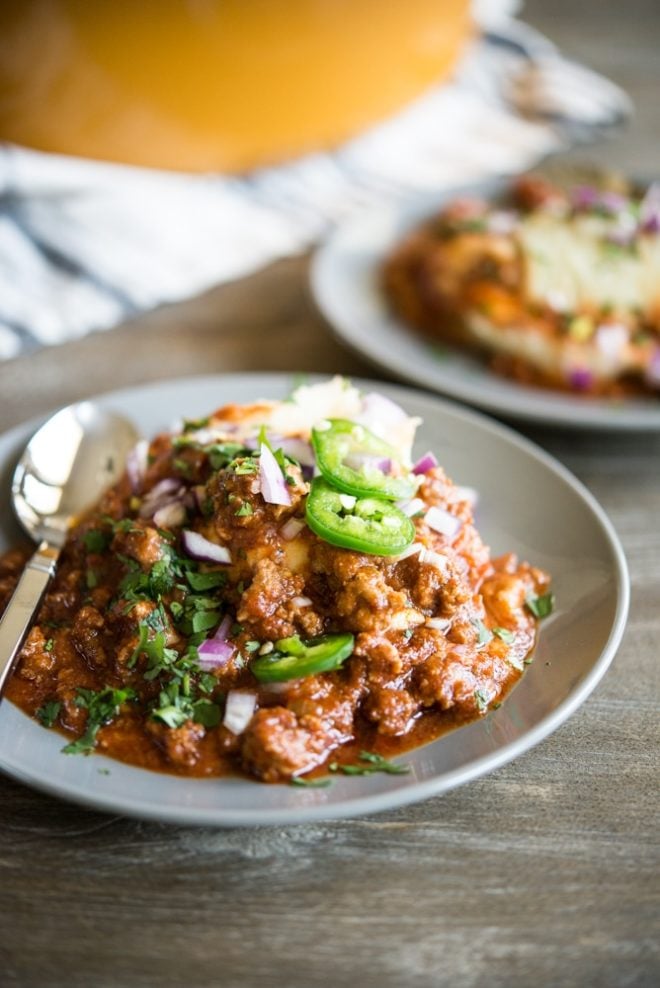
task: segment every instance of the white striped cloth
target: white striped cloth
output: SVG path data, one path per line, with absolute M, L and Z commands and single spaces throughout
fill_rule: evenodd
M 274 259 L 300 252 L 321 238 L 335 224 L 361 208 L 527 169 L 547 154 L 586 140 L 626 119 L 631 109 L 626 95 L 609 81 L 565 59 L 547 39 L 507 14 L 508 0 L 480 0 L 476 7 L 485 32 L 465 56 L 452 82 L 430 91 L 400 113 L 331 153 L 313 154 L 281 166 L 257 171 L 243 177 L 182 175 L 45 154 L 7 145 L 0 147 L 0 358 L 6 359 L 38 347 L 60 343 L 114 325 L 142 310 L 197 294 L 211 286 L 253 272 Z

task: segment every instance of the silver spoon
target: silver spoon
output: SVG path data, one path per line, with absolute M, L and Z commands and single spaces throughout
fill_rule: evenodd
M 138 433 L 132 423 L 116 413 L 102 409 L 90 402 L 82 402 L 64 408 L 49 419 L 33 436 L 26 447 L 14 472 L 12 484 L 12 502 L 20 524 L 39 547 L 28 562 L 0 622 L 0 696 L 30 627 L 37 608 L 55 572 L 59 555 L 71 527 L 123 473 L 127 454 L 138 439 Z

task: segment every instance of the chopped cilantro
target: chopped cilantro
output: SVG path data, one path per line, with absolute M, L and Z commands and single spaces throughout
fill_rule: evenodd
M 199 592 L 223 586 L 225 585 L 227 578 L 225 573 L 220 571 L 215 571 L 203 573 L 196 572 L 191 570 L 186 573 L 186 578 L 192 590 Z
M 481 713 L 487 710 L 490 699 L 488 695 L 485 691 L 477 688 L 474 692 L 474 697 L 477 708 Z
M 209 425 L 210 419 L 208 416 L 203 418 L 195 419 L 184 419 L 183 424 L 183 432 L 186 433 L 199 430 L 205 428 Z
M 52 651 L 54 647 L 54 639 L 52 638 L 48 638 L 50 639 L 47 639 L 44 645 L 44 650 L 48 653 L 52 652 Z
M 234 514 L 238 517 L 245 517 L 253 515 L 253 508 L 249 502 L 245 501 L 241 505 L 238 510 Z
M 307 779 L 296 777 L 290 779 L 289 784 L 292 786 L 308 788 L 328 788 L 332 783 L 332 779 Z
M 57 719 L 61 708 L 61 703 L 53 700 L 47 702 L 42 706 L 36 710 L 35 715 L 42 725 L 49 728 L 53 726 Z
M 339 771 L 344 774 L 352 776 L 357 775 L 368 775 L 380 772 L 388 774 L 409 774 L 410 768 L 405 765 L 398 765 L 386 759 L 381 755 L 361 750 L 358 764 L 339 764 L 334 762 L 329 765 L 329 770 L 334 772 Z
M 493 636 L 492 633 L 484 624 L 480 619 L 475 619 L 471 621 L 478 634 L 478 644 L 481 645 L 490 642 Z
M 245 650 L 249 653 L 252 653 L 256 651 L 260 648 L 261 644 L 259 641 L 252 640 L 245 643 L 244 646 Z
M 102 553 L 108 546 L 111 540 L 111 533 L 98 529 L 90 529 L 83 537 L 83 541 L 88 552 L 96 554 Z
M 512 644 L 515 640 L 515 634 L 509 630 L 502 627 L 494 627 L 492 632 L 507 644 Z
M 75 702 L 77 706 L 82 707 L 88 711 L 87 725 L 84 734 L 74 742 L 67 745 L 62 749 L 63 753 L 70 754 L 87 754 L 95 747 L 97 734 L 100 728 L 111 721 L 118 713 L 121 706 L 126 702 L 137 698 L 135 691 L 130 688 L 116 689 L 112 687 L 106 687 L 100 691 L 96 691 L 78 688 Z
M 413 637 L 414 629 L 410 628 L 404 630 L 403 635 L 404 638 L 406 642 L 411 641 L 409 640 Z
M 93 570 L 91 567 L 86 570 L 85 579 L 87 589 L 94 589 L 98 584 L 98 577 L 94 569 Z
M 555 598 L 552 592 L 540 596 L 536 596 L 532 594 L 528 595 L 525 600 L 525 604 L 530 612 L 538 619 L 542 619 L 548 616 L 553 612 L 555 604 Z

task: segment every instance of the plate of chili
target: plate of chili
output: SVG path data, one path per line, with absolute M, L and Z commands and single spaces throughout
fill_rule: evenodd
M 31 787 L 101 810 L 161 821 L 224 826 L 296 823 L 376 812 L 433 796 L 499 768 L 545 738 L 579 707 L 605 673 L 623 635 L 628 607 L 629 587 L 625 560 L 615 532 L 594 498 L 566 469 L 534 445 L 503 426 L 437 398 L 400 387 L 377 384 L 377 389 L 423 421 L 418 439 L 420 449 L 433 448 L 450 476 L 478 491 L 477 525 L 494 553 L 513 550 L 552 573 L 556 610 L 544 623 L 531 666 L 498 710 L 411 750 L 395 763 L 365 750 L 327 785 L 260 785 L 245 777 L 188 778 L 151 771 L 99 755 L 71 758 L 62 756 L 62 735 L 46 730 L 6 699 L 0 706 L 0 770 Z M 395 501 L 404 491 L 399 483 L 383 491 L 382 471 L 369 469 L 383 459 L 385 452 L 370 434 L 351 434 L 349 450 L 341 422 L 334 422 L 314 436 L 320 470 L 314 498 L 308 498 L 308 525 L 330 530 L 332 538 L 371 544 L 371 552 L 399 554 L 411 540 Z M 148 437 L 171 427 L 175 416 L 200 416 L 223 403 L 286 397 L 292 389 L 293 374 L 236 374 L 161 382 L 100 396 L 99 403 L 131 417 Z M 252 666 L 255 676 L 274 685 L 308 673 L 340 668 L 353 650 L 351 634 L 282 638 Z M 39 423 L 33 422 L 0 437 L 0 457 L 5 484 L 23 443 Z M 20 541 L 16 524 L 6 511 L 0 520 L 0 551 Z M 360 536 L 346 519 L 360 518 Z M 373 383 L 357 381 L 358 387 L 374 387 Z

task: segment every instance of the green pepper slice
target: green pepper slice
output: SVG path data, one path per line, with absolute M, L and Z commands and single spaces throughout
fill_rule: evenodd
M 275 644 L 275 651 L 252 661 L 249 669 L 260 682 L 281 682 L 338 669 L 354 650 L 354 636 L 350 634 L 334 634 L 321 636 L 303 641 L 297 636 L 279 640 Z
M 390 476 L 378 465 L 384 461 L 393 461 L 400 464 L 400 459 L 393 448 L 362 425 L 343 419 L 333 419 L 325 429 L 317 427 L 312 430 L 312 442 L 318 467 L 323 477 L 331 484 L 346 493 L 358 496 L 371 496 L 397 500 L 411 497 L 416 489 L 416 484 L 406 476 Z
M 306 520 L 309 527 L 322 539 L 334 545 L 370 554 L 385 556 L 398 555 L 412 543 L 415 537 L 414 523 L 392 503 L 378 497 L 357 497 L 335 490 L 320 476 L 313 481 L 306 505 Z

